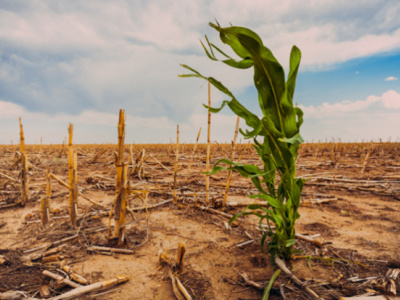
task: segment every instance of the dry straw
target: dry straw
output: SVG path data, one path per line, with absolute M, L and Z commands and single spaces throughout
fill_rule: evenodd
M 18 203 L 22 206 L 25 206 L 26 203 L 29 199 L 29 190 L 28 169 L 28 163 L 27 156 L 25 150 L 25 141 L 22 122 L 21 123 L 21 118 L 19 118 L 20 130 L 20 144 L 21 160 L 22 164 L 21 175 L 21 199 Z
M 189 163 L 187 171 L 187 177 L 190 173 L 191 166 L 193 159 L 194 155 L 198 145 L 198 143 L 200 136 L 201 132 L 201 128 L 200 128 L 197 136 L 195 145 L 192 151 L 191 157 Z
M 51 174 L 49 170 L 47 170 L 46 177 L 46 196 L 42 198 L 41 203 L 41 221 L 43 225 L 46 225 L 48 222 L 50 218 L 49 213 L 50 209 L 49 207 L 49 203 L 51 196 L 51 184 L 50 177 L 51 179 Z
M 173 199 L 176 204 L 177 201 L 176 189 L 177 183 L 177 176 L 178 168 L 179 150 L 179 125 L 177 125 L 177 138 L 176 147 L 175 160 L 175 164 L 173 180 Z
M 124 242 L 124 229 L 123 225 L 125 222 L 126 211 L 127 201 L 127 182 L 128 166 L 123 163 L 124 146 L 125 134 L 125 111 L 121 109 L 119 113 L 118 136 L 118 150 L 116 156 L 116 190 L 117 196 L 114 205 L 115 212 L 114 213 L 114 237 L 119 237 L 119 246 Z M 113 209 L 110 210 L 109 233 L 110 238 L 111 228 L 110 230 L 112 211 Z
M 207 171 L 206 178 L 206 205 L 208 205 L 210 204 L 209 195 L 209 184 L 210 160 L 210 140 L 211 120 L 211 112 L 212 111 L 208 110 L 208 123 L 207 142 L 207 149 L 206 168 L 206 173 Z M 208 85 L 208 107 L 211 107 L 211 86 L 209 82 Z
M 77 155 L 73 148 L 73 124 L 69 124 L 68 132 L 69 132 L 68 156 L 69 172 L 69 213 L 71 222 L 75 227 L 77 224 L 77 197 L 78 193 L 77 182 Z
M 232 142 L 232 149 L 231 160 L 234 161 L 235 154 L 236 142 L 238 134 L 239 123 L 240 121 L 240 117 L 237 117 L 237 119 L 235 129 L 234 138 Z M 224 197 L 223 204 L 222 206 L 225 207 L 228 196 L 228 193 L 232 175 L 232 170 L 229 170 L 229 172 L 227 182 L 226 184 Z

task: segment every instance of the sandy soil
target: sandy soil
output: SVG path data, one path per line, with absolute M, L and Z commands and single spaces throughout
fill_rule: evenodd
M 118 286 L 109 293 L 82 297 L 82 299 L 175 299 L 168 273 L 169 267 L 160 265 L 159 254 L 163 250 L 174 260 L 179 243 L 184 244 L 186 251 L 182 272 L 177 275 L 194 299 L 260 299 L 263 292 L 245 283 L 241 275 L 245 273 L 256 283 L 267 284 L 276 267 L 271 265 L 270 257 L 260 251 L 260 234 L 256 220 L 250 217 L 231 228 L 227 226 L 228 218 L 202 209 L 205 199 L 205 158 L 203 144 L 195 154 L 190 173 L 187 170 L 193 145 L 182 145 L 180 150 L 178 182 L 178 203 L 169 202 L 164 205 L 127 214 L 126 243 L 120 248 L 133 249 L 133 254 L 121 254 L 105 255 L 87 250 L 91 245 L 118 247 L 115 240 L 107 239 L 108 218 L 106 214 L 115 198 L 115 186 L 114 145 L 78 145 L 78 188 L 88 197 L 104 206 L 102 210 L 79 196 L 79 214 L 83 214 L 75 229 L 64 216 L 68 216 L 68 190 L 52 180 L 51 221 L 45 228 L 40 223 L 40 198 L 44 196 L 46 188 L 45 177 L 47 168 L 68 183 L 67 151 L 60 146 L 32 146 L 27 149 L 32 168 L 29 174 L 31 199 L 24 207 L 9 207 L 0 209 L 0 254 L 8 261 L 0 266 L 0 293 L 10 289 L 24 291 L 29 295 L 39 298 L 38 290 L 49 283 L 52 296 L 66 292 L 71 288 L 56 289 L 50 279 L 40 274 L 44 270 L 58 271 L 59 262 L 45 263 L 39 259 L 28 264 L 21 261 L 22 251 L 78 234 L 77 238 L 67 243 L 58 259 L 63 260 L 76 272 L 92 282 L 107 280 L 120 275 L 129 276 L 129 281 Z M 388 261 L 400 261 L 400 163 L 397 144 L 380 144 L 369 150 L 369 144 L 310 144 L 302 146 L 297 175 L 309 178 L 304 189 L 303 201 L 296 227 L 296 233 L 313 236 L 324 244 L 319 248 L 308 242 L 299 239 L 296 245 L 300 257 L 287 263 L 296 276 L 305 281 L 324 299 L 336 299 L 340 296 L 353 296 L 375 290 L 378 295 L 386 292 L 378 288 L 388 269 Z M 129 179 L 132 189 L 150 191 L 146 201 L 130 194 L 128 207 L 137 208 L 154 205 L 172 199 L 173 170 L 175 158 L 169 145 L 134 145 L 131 155 L 127 146 L 125 161 L 133 164 L 141 149 L 146 149 L 147 160 L 144 164 L 144 176 L 130 175 Z M 240 207 L 217 208 L 222 212 L 234 214 L 253 201 L 245 196 L 255 192 L 251 182 L 234 173 L 227 201 L 242 203 Z M 310 299 L 307 295 L 282 273 L 273 286 L 271 299 L 282 299 L 282 290 L 287 299 Z M 18 179 L 20 166 L 17 162 L 15 146 L 2 146 L 0 173 Z M 11 204 L 19 198 L 19 184 L 0 175 L 0 206 Z M 227 175 L 224 171 L 211 177 L 211 200 L 222 201 Z M 244 153 L 242 163 L 259 164 L 254 152 L 245 145 L 239 145 L 237 153 Z M 213 145 L 212 163 L 229 155 L 229 145 Z M 377 275 L 375 282 L 370 281 L 363 285 L 350 282 L 347 278 L 356 277 L 363 278 Z M 400 291 L 400 282 L 397 278 L 397 290 Z M 241 247 L 237 245 L 247 241 L 251 241 Z

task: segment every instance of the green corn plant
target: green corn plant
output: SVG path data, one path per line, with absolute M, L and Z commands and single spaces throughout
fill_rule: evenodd
M 293 246 L 296 242 L 295 235 L 295 222 L 300 216 L 298 211 L 303 183 L 302 178 L 296 178 L 296 162 L 300 145 L 303 141 L 299 129 L 303 122 L 303 111 L 292 104 L 301 56 L 300 50 L 294 45 L 291 51 L 289 73 L 286 81 L 283 67 L 279 63 L 269 49 L 263 45 L 261 38 L 254 32 L 247 28 L 234 26 L 223 28 L 217 22 L 208 24 L 219 32 L 220 38 L 223 43 L 230 46 L 239 59 L 234 59 L 210 42 L 206 36 L 206 44 L 201 42 L 206 54 L 211 60 L 220 61 L 231 67 L 241 69 L 254 68 L 254 83 L 258 93 L 258 100 L 262 113 L 260 117 L 250 111 L 240 103 L 230 91 L 219 81 L 212 77 L 205 77 L 195 70 L 186 65 L 181 65 L 192 72 L 179 77 L 197 77 L 209 81 L 212 85 L 230 98 L 222 103 L 220 108 L 205 107 L 213 113 L 217 113 L 226 105 L 237 115 L 243 119 L 250 130 L 239 130 L 245 139 L 253 139 L 253 146 L 257 152 L 263 164 L 263 168 L 253 165 L 246 165 L 234 162 L 227 159 L 222 159 L 217 162 L 210 173 L 215 173 L 222 170 L 233 170 L 250 179 L 259 192 L 248 197 L 265 200 L 268 204 L 266 208 L 256 204 L 251 204 L 231 219 L 230 223 L 242 215 L 256 215 L 259 219 L 259 226 L 262 231 L 261 246 L 263 250 L 267 248 L 273 262 L 276 255 L 288 260 L 294 251 Z M 215 53 L 222 55 L 222 60 L 217 59 Z

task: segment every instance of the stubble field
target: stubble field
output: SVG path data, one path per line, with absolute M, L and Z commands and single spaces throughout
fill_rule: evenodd
M 262 292 L 277 267 L 271 265 L 269 257 L 261 252 L 259 227 L 256 220 L 251 217 L 239 219 L 232 227 L 228 226 L 229 217 L 255 201 L 245 196 L 257 193 L 250 181 L 234 173 L 231 182 L 226 207 L 221 207 L 227 179 L 227 171 L 210 176 L 210 206 L 206 205 L 205 171 L 206 145 L 199 145 L 193 157 L 189 173 L 188 166 L 192 157 L 193 144 L 180 144 L 176 192 L 178 201 L 173 202 L 173 189 L 175 154 L 175 145 L 125 145 L 124 161 L 128 164 L 129 189 L 134 191 L 127 196 L 130 210 L 126 215 L 125 242 L 122 246 L 114 239 L 108 239 L 108 231 L 110 208 L 115 199 L 115 145 L 76 145 L 78 160 L 78 190 L 99 206 L 78 196 L 78 224 L 74 228 L 68 219 L 69 190 L 54 180 L 51 180 L 50 221 L 45 227 L 41 223 L 41 198 L 46 195 L 46 170 L 68 183 L 68 149 L 62 145 L 27 145 L 27 152 L 29 164 L 29 200 L 24 207 L 14 205 L 20 197 L 20 173 L 19 146 L 0 146 L 0 294 L 10 290 L 21 291 L 20 295 L 41 299 L 48 289 L 50 298 L 67 293 L 72 287 L 58 283 L 42 273 L 46 270 L 66 278 L 66 272 L 60 270 L 65 264 L 92 283 L 101 282 L 121 276 L 128 276 L 129 280 L 106 290 L 98 290 L 80 297 L 84 299 L 176 299 L 169 273 L 179 278 L 193 299 L 260 299 Z M 321 247 L 299 238 L 295 247 L 299 252 L 286 266 L 304 283 L 303 287 L 295 285 L 290 277 L 282 273 L 274 283 L 270 299 L 309 299 L 304 286 L 310 287 L 323 299 L 336 299 L 366 294 L 387 295 L 400 290 L 399 275 L 390 281 L 392 272 L 400 267 L 400 145 L 396 143 L 316 143 L 301 145 L 297 175 L 308 179 L 304 187 L 299 219 L 296 224 L 297 233 L 321 242 Z M 255 151 L 248 144 L 238 144 L 236 150 L 236 161 L 240 155 L 242 164 L 259 164 Z M 213 144 L 211 151 L 211 165 L 221 158 L 230 157 L 231 145 Z M 173 266 L 180 242 L 186 248 L 182 270 L 176 273 Z M 124 249 L 131 253 L 109 252 L 96 246 Z M 160 263 L 160 254 L 170 259 L 170 263 Z M 62 246 L 53 253 L 44 252 Z M 145 154 L 140 164 L 140 153 Z M 38 251 L 28 251 L 42 246 Z

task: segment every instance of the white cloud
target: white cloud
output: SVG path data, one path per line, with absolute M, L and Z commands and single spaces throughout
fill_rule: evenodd
M 47 131 L 48 140 L 61 141 L 69 122 L 76 124 L 79 139 L 103 142 L 114 141 L 114 128 L 119 107 L 126 109 L 131 140 L 168 142 L 170 135 L 174 136 L 176 123 L 180 123 L 187 140 L 193 141 L 205 112 L 201 105 L 207 98 L 207 84 L 199 80 L 178 78 L 177 74 L 185 73 L 178 63 L 188 64 L 205 75 L 219 79 L 236 94 L 243 93 L 253 83 L 249 71 L 235 70 L 207 60 L 198 41 L 207 33 L 211 41 L 219 45 L 218 34 L 206 24 L 215 18 L 224 26 L 234 25 L 249 27 L 258 33 L 286 68 L 291 45 L 296 44 L 303 51 L 302 71 L 328 68 L 339 62 L 400 49 L 400 2 L 379 0 L 364 1 L 362 5 L 350 1 L 334 0 L 305 2 L 301 0 L 283 0 L 272 6 L 272 1 L 218 0 L 209 2 L 178 0 L 172 3 L 153 1 L 52 2 L 37 0 L 28 2 L 16 0 L 0 5 L 0 64 L 0 96 L 4 101 L 0 102 L 1 130 L 8 141 L 7 128 L 12 132 L 20 114 L 32 130 L 29 135 L 36 138 Z M 371 109 L 398 109 L 397 91 L 380 97 L 373 96 L 364 100 L 306 107 L 309 118 L 326 117 Z M 235 118 L 230 116 L 215 115 L 214 139 L 230 141 L 225 132 L 233 132 Z M 217 106 L 226 97 L 213 92 L 213 105 Z
M 393 81 L 397 80 L 397 77 L 391 76 L 388 77 L 384 80 L 387 81 Z
M 336 103 L 330 104 L 325 102 L 318 106 L 306 106 L 300 105 L 306 117 L 316 119 L 325 118 L 331 116 L 341 116 L 344 114 L 350 114 L 358 112 L 370 110 L 372 112 L 376 112 L 376 110 L 396 109 L 400 108 L 400 93 L 393 90 L 389 90 L 380 96 L 376 96 L 372 95 L 368 97 L 364 100 L 350 101 L 346 100 Z
M 351 101 L 345 100 L 341 102 L 330 104 L 325 102 L 319 106 L 304 106 L 300 105 L 304 112 L 307 117 L 312 118 L 324 118 L 328 116 L 345 113 L 361 111 L 366 109 L 370 107 L 375 103 L 382 100 L 375 96 L 370 96 L 365 100 Z
M 224 27 L 231 23 L 238 26 L 248 26 L 260 34 L 269 48 L 285 61 L 292 44 L 296 44 L 304 51 L 304 66 L 323 66 L 353 58 L 364 56 L 400 48 L 400 22 L 397 17 L 400 12 L 400 4 L 396 2 L 376 1 L 365 3 L 361 6 L 344 1 L 314 1 L 307 3 L 297 0 L 283 1 L 278 5 L 273 5 L 268 1 L 254 1 L 250 3 L 240 0 L 234 1 L 218 0 L 207 4 L 197 1 L 185 1 L 181 0 L 171 3 L 149 1 L 129 3 L 122 1 L 70 4 L 57 5 L 38 1 L 28 9 L 23 11 L 0 10 L 0 36 L 6 43 L 46 51 L 67 52 L 85 50 L 85 51 L 104 52 L 128 47 L 131 43 L 139 45 L 152 45 L 163 51 L 190 51 L 201 52 L 198 41 L 204 34 L 213 31 L 206 25 L 215 17 Z M 215 31 L 210 35 L 215 42 L 217 35 Z
M 14 103 L 10 102 L 0 101 L 0 110 L 1 118 L 8 118 L 6 119 L 12 118 L 16 118 L 14 117 L 19 116 L 24 113 L 25 113 L 25 110 L 20 106 Z
M 393 90 L 390 90 L 388 91 L 382 95 L 381 100 L 384 107 L 388 109 L 400 109 L 400 94 Z
M 60 52 L 68 52 L 107 45 L 105 39 L 97 32 L 95 26 L 91 26 L 90 17 L 77 11 L 73 13 L 58 13 L 47 8 L 41 10 L 37 8 L 28 13 L 21 14 L 17 12 L 1 11 L 0 26 L 0 37 L 9 43 L 12 43 L 19 46 L 45 50 L 47 52 L 59 51 Z
M 19 131 L 18 118 L 21 117 L 24 128 L 25 137 L 27 144 L 39 143 L 42 138 L 44 143 L 62 143 L 66 136 L 69 123 L 74 124 L 74 143 L 116 143 L 117 136 L 118 113 L 105 113 L 87 110 L 77 115 L 63 113 L 54 115 L 50 114 L 30 112 L 19 105 L 0 100 L 0 143 L 8 144 L 12 140 L 15 144 L 19 139 Z M 126 143 L 150 143 L 154 142 L 165 143 L 176 139 L 176 122 L 166 117 L 141 117 L 133 116 L 130 111 L 126 111 Z M 185 122 L 179 123 L 181 132 L 180 139 L 182 143 L 194 142 L 201 126 L 203 131 L 200 142 L 206 142 L 207 115 L 204 108 L 201 113 L 194 114 Z M 222 114 L 212 114 L 211 141 L 228 142 L 232 139 L 236 120 L 236 116 L 230 116 Z M 226 135 L 230 132 L 232 136 Z
M 324 103 L 319 106 L 300 106 L 304 112 L 304 118 L 303 135 L 308 141 L 315 140 L 313 141 L 335 138 L 344 141 L 354 142 L 363 140 L 380 139 L 390 139 L 395 140 L 400 138 L 400 134 L 398 130 L 400 127 L 400 93 L 393 90 L 389 90 L 380 96 L 369 96 L 365 100 L 351 101 L 344 101 L 332 104 Z

